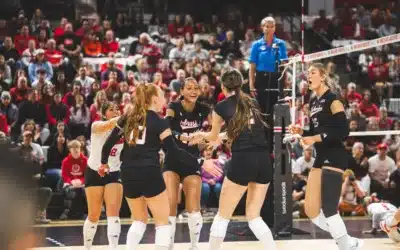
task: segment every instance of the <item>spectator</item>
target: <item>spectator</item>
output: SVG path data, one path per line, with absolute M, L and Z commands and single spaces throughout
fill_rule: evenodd
M 186 61 L 190 61 L 194 59 L 195 58 L 197 58 L 201 60 L 205 60 L 208 59 L 209 55 L 208 51 L 204 49 L 202 49 L 202 45 L 200 41 L 196 41 L 198 42 L 195 42 L 195 46 L 194 50 L 188 51 L 186 58 Z
M 55 28 L 54 33 L 54 39 L 58 40 L 64 35 L 65 27 L 68 22 L 67 18 L 62 17 L 59 26 Z
M 364 216 L 367 214 L 360 200 L 361 200 L 366 196 L 365 191 L 361 187 L 359 181 L 356 179 L 352 170 L 346 170 L 343 175 L 343 181 L 341 195 L 341 199 L 339 203 L 339 213 L 351 213 L 351 215 Z
M 371 97 L 371 93 L 369 90 L 365 90 L 367 91 L 364 91 L 363 98 L 362 102 L 361 102 L 359 107 L 362 114 L 366 116 L 367 118 L 372 117 L 379 117 L 379 111 L 377 105 L 372 102 Z
M 78 64 L 79 58 L 80 53 L 82 49 L 80 43 L 81 45 L 81 42 L 79 38 L 73 31 L 73 27 L 71 23 L 67 23 L 65 26 L 64 34 L 60 37 L 58 42 L 59 46 L 59 50 L 62 52 L 64 56 L 69 58 L 70 59 L 72 64 L 76 66 Z
M 365 130 L 366 128 L 367 121 L 365 116 L 362 113 L 360 109 L 360 104 L 356 102 L 352 102 L 354 103 L 350 103 L 350 108 L 346 111 L 348 111 L 348 115 L 347 116 L 349 120 L 353 120 L 357 121 L 358 129 L 359 130 Z
M 20 145 L 20 149 L 25 152 L 24 155 L 31 155 L 41 166 L 44 162 L 44 156 L 43 151 L 40 145 L 33 142 L 33 133 L 29 130 L 27 130 L 23 132 L 23 139 Z
M 49 133 L 48 129 L 44 128 L 44 126 L 47 122 L 46 112 L 46 108 L 45 105 L 40 103 L 40 98 L 38 90 L 34 90 L 30 92 L 30 93 L 27 101 L 23 102 L 20 106 L 16 126 L 20 126 L 27 120 L 31 119 L 35 121 L 35 123 L 39 125 L 41 129 L 46 130 L 47 137 Z
M 95 81 L 95 79 L 87 75 L 87 68 L 84 66 L 82 66 L 79 70 L 79 76 L 75 78 L 75 81 L 79 81 L 80 82 L 83 89 L 83 92 L 86 97 L 88 96 L 91 91 L 92 85 Z
M 231 30 L 226 32 L 226 40 L 222 42 L 221 47 L 221 55 L 225 58 L 227 58 L 229 54 L 233 55 L 233 58 L 242 58 L 243 56 L 240 49 L 240 45 L 239 43 L 234 36 L 234 32 Z
M 47 120 L 49 125 L 50 130 L 53 130 L 58 122 L 61 121 L 65 124 L 68 124 L 69 120 L 69 110 L 67 106 L 63 103 L 62 102 L 62 96 L 59 92 L 54 95 L 54 99 L 52 104 L 48 104 L 46 107 Z
M 202 206 L 206 206 L 209 200 L 211 192 L 212 194 L 213 192 L 216 196 L 217 200 L 219 200 L 219 196 L 221 191 L 223 176 L 218 177 L 214 177 L 204 171 L 203 170 L 201 175 L 202 179 L 201 200 Z M 207 146 L 209 147 L 206 147 L 203 153 L 203 157 L 206 159 L 212 159 L 213 153 L 213 147 L 211 146 Z M 217 162 L 216 161 L 216 166 L 222 169 L 221 163 Z
M 82 44 L 83 52 L 84 56 L 87 57 L 100 57 L 103 55 L 102 52 L 102 45 L 99 39 L 93 31 L 90 31 L 85 37 Z
M 10 66 L 6 63 L 4 55 L 0 54 L 0 67 L 2 72 L 0 75 L 0 81 L 4 82 L 6 84 L 2 84 L 5 85 L 1 87 L 6 90 L 9 90 L 10 87 L 12 82 L 12 77 L 11 70 Z
M 114 59 L 110 59 L 107 64 L 105 69 L 103 71 L 102 69 L 101 79 L 102 81 L 106 81 L 110 78 L 109 77 L 110 72 L 117 72 L 117 78 L 118 82 L 120 82 L 124 80 L 124 75 L 122 71 L 120 70 L 116 64 Z
M 169 54 L 169 60 L 172 61 L 176 61 L 180 62 L 185 61 L 187 51 L 184 49 L 185 44 L 183 38 L 179 38 L 176 43 L 176 47 L 172 49 L 171 50 Z
M 84 156 L 81 151 L 81 146 L 80 141 L 74 140 L 67 144 L 69 149 L 70 154 L 63 160 L 61 169 L 62 169 L 63 190 L 65 194 L 65 199 L 64 203 L 65 209 L 60 219 L 65 219 L 69 218 L 70 213 L 73 206 L 73 202 L 80 201 L 81 205 L 84 199 L 84 174 L 87 167 L 87 157 Z M 83 215 L 83 207 L 81 206 L 79 211 Z
M 393 196 L 393 205 L 394 203 L 397 207 L 400 206 L 400 198 L 398 195 L 400 192 L 400 150 L 399 150 L 397 151 L 396 152 L 396 170 L 392 173 L 391 174 L 389 178 L 390 182 L 390 187 L 394 187 L 394 194 L 397 194 Z
M 20 55 L 21 54 L 22 54 L 24 50 L 28 48 L 28 44 L 30 40 L 33 40 L 37 45 L 37 38 L 34 37 L 29 34 L 29 27 L 26 25 L 24 25 L 20 30 L 20 34 L 15 36 L 14 39 L 15 47 Z
M 393 121 L 390 117 L 389 119 L 387 109 L 385 106 L 381 106 L 379 110 L 379 128 L 382 130 L 388 130 L 392 129 L 393 125 Z
M 388 146 L 382 143 L 377 146 L 378 152 L 376 155 L 372 157 L 368 160 L 369 168 L 369 172 L 371 179 L 371 188 L 370 193 L 376 193 L 380 199 L 388 197 L 389 179 L 390 174 L 396 170 L 396 166 L 395 163 L 391 157 L 387 156 Z
M 53 189 L 57 189 L 56 188 L 58 184 L 61 179 L 61 168 L 63 159 L 68 156 L 67 140 L 63 133 L 59 133 L 53 140 L 48 150 L 47 156 L 47 160 L 45 166 L 45 174 L 47 185 Z
M 114 33 L 112 30 L 108 30 L 107 32 L 106 30 L 105 38 L 102 44 L 102 54 L 109 57 L 114 55 L 114 54 L 118 52 L 119 48 L 119 44 L 114 38 Z
M 75 80 L 73 84 L 73 86 L 72 91 L 65 94 L 63 98 L 62 102 L 68 106 L 68 108 L 72 107 L 74 105 L 76 98 L 76 96 L 81 95 L 82 91 L 82 86 L 80 82 Z
M 302 180 L 306 181 L 307 179 L 308 173 L 311 169 L 314 163 L 315 159 L 316 158 L 312 157 L 313 152 L 313 148 L 306 148 L 308 149 L 304 149 L 303 154 L 304 155 L 297 159 L 293 167 L 292 172 L 295 182 L 298 182 Z
M 329 26 L 331 25 L 331 21 L 330 20 L 326 18 L 326 14 L 325 10 L 320 10 L 319 13 L 319 18 L 316 19 L 313 24 L 313 28 L 316 32 L 326 34 L 328 33 Z
M 390 150 L 390 151 L 395 152 L 399 151 L 400 147 L 400 135 L 386 135 L 384 142 L 389 146 Z M 395 131 L 400 130 L 400 122 L 399 120 L 395 120 L 393 123 L 392 131 L 393 130 Z
M 76 95 L 75 97 L 75 101 L 74 105 L 70 108 L 70 120 L 68 125 L 70 133 L 72 138 L 76 138 L 78 136 L 83 135 L 87 135 L 88 128 L 90 121 L 90 114 L 89 110 L 85 104 L 85 100 L 83 96 L 81 95 Z
M 156 72 L 153 77 L 153 83 L 158 86 L 163 90 L 167 89 L 168 87 L 163 81 L 162 74 L 160 72 Z
M 35 40 L 29 40 L 28 44 L 28 48 L 23 51 L 21 57 L 20 61 L 17 62 L 17 68 L 20 69 L 27 70 L 30 63 L 34 60 L 36 51 L 36 44 Z
M 34 52 L 35 60 L 30 63 L 28 67 L 29 74 L 29 78 L 32 83 L 33 83 L 40 77 L 36 74 L 40 72 L 39 69 L 41 69 L 45 70 L 46 80 L 51 81 L 51 80 L 53 76 L 53 69 L 51 63 L 46 60 L 44 55 L 45 51 L 42 49 L 39 49 Z M 44 71 L 40 71 L 41 72 L 43 72 Z
M 388 36 L 391 35 L 395 34 L 397 29 L 396 28 L 393 24 L 393 22 L 391 16 L 387 15 L 384 20 L 384 24 L 383 24 L 378 28 L 377 32 L 380 37 Z
M 183 23 L 182 24 L 180 15 L 176 15 L 173 23 L 169 24 L 168 27 L 168 34 L 172 37 L 182 37 L 185 33 L 185 29 Z
M 19 59 L 20 56 L 17 50 L 14 48 L 12 38 L 8 36 L 6 36 L 4 41 L 3 46 L 0 47 L 0 55 L 3 55 L 6 61 L 9 63 L 15 64 Z
M 11 96 L 9 92 L 5 91 L 4 90 L 1 94 L 0 113 L 4 114 L 7 120 L 8 127 L 9 126 L 13 127 L 16 121 L 17 121 L 18 115 L 18 108 L 15 104 L 11 102 Z
M 184 79 L 186 78 L 186 74 L 184 70 L 180 69 L 179 69 L 176 74 L 177 78 L 171 81 L 170 85 L 170 89 L 179 95 L 180 93 L 181 86 L 183 86 Z
M 351 82 L 347 85 L 347 95 L 346 99 L 348 103 L 352 103 L 354 102 L 361 103 L 362 99 L 361 93 L 360 95 L 356 90 L 356 86 L 355 83 Z
M 252 30 L 248 30 L 245 35 L 245 40 L 241 42 L 240 47 L 241 54 L 242 54 L 244 58 L 249 58 L 251 50 L 251 46 L 254 41 L 255 41 L 255 37 L 253 32 Z
M 23 102 L 28 100 L 29 92 L 30 94 L 31 90 L 28 86 L 27 79 L 24 77 L 20 77 L 17 81 L 17 86 L 13 88 L 10 90 L 10 94 L 12 98 L 12 102 L 18 105 Z
M 356 179 L 356 180 L 360 181 L 360 185 L 362 186 L 363 190 L 367 192 L 368 194 L 370 187 L 370 179 L 368 175 L 369 167 L 368 162 L 368 158 L 364 153 L 364 147 L 363 143 L 359 142 L 355 142 L 352 148 L 351 154 L 349 157 L 348 169 L 352 170 Z
M 54 70 L 55 69 L 59 68 L 62 65 L 63 61 L 63 57 L 62 53 L 58 50 L 57 51 L 56 42 L 54 39 L 49 39 L 47 42 L 45 53 L 45 59 L 50 63 Z
M 39 68 L 36 75 L 37 79 L 33 82 L 32 83 L 32 88 L 35 89 L 39 90 L 43 88 L 45 86 L 53 86 L 51 81 L 49 80 L 48 79 L 46 70 L 43 68 Z
M 91 123 L 95 122 L 95 121 L 103 119 L 102 118 L 101 111 L 101 107 L 107 100 L 107 96 L 105 91 L 103 90 L 101 90 L 97 92 L 94 103 L 90 106 L 90 117 Z

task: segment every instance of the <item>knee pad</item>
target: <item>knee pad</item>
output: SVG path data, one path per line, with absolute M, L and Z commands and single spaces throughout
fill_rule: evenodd
M 160 226 L 156 227 L 155 244 L 157 246 L 166 247 L 168 248 L 171 242 L 171 232 L 172 228 L 171 225 L 162 225 L 164 226 Z
M 134 233 L 142 237 L 146 229 L 147 226 L 148 225 L 140 221 L 133 221 L 129 230 L 129 231 Z
M 228 225 L 230 220 L 221 217 L 217 214 L 214 218 L 210 231 L 210 236 L 216 237 L 223 238 L 225 237 Z
M 199 226 L 200 230 L 203 224 L 203 218 L 200 212 L 193 212 L 188 214 L 188 222 L 189 230 L 196 230 Z
M 252 220 L 248 221 L 249 227 L 256 237 L 256 238 L 260 240 L 266 233 L 270 231 L 269 227 L 266 224 L 262 219 L 263 218 L 259 217 Z
M 321 179 L 321 208 L 326 218 L 328 218 L 338 213 L 338 205 L 341 193 L 342 182 L 342 178 L 343 174 L 339 172 L 327 169 L 323 169 Z

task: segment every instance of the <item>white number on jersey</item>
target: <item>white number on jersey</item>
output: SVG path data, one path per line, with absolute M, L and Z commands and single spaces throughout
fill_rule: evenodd
M 314 128 L 317 128 L 319 125 L 317 118 L 312 118 L 312 120 Z
M 146 138 L 146 127 L 140 126 L 139 127 L 139 132 L 138 136 L 135 140 L 135 141 L 137 145 L 141 145 L 145 144 Z

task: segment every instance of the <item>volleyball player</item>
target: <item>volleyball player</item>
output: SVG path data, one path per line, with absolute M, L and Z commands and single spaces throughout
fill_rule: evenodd
M 183 189 L 185 196 L 185 208 L 188 213 L 188 226 L 190 233 L 191 249 L 197 249 L 201 230 L 203 223 L 203 219 L 200 210 L 200 200 L 202 180 L 200 175 L 201 171 L 198 165 L 193 166 L 189 166 L 182 164 L 178 161 L 174 160 L 175 157 L 167 153 L 166 156 L 163 169 L 163 176 L 165 181 L 170 207 L 169 219 L 172 226 L 172 240 L 170 249 L 173 248 L 176 224 L 177 208 L 179 188 L 181 181 L 183 182 Z M 188 77 L 181 86 L 181 91 L 182 99 L 175 102 L 171 102 L 168 108 L 166 117 L 169 121 L 173 136 L 175 137 L 177 145 L 181 148 L 200 158 L 200 153 L 197 145 L 192 146 L 188 145 L 190 135 L 195 132 L 201 130 L 203 124 L 209 116 L 210 110 L 208 106 L 197 101 L 200 93 L 199 85 L 195 78 Z
M 235 69 L 229 69 L 221 75 L 221 87 L 224 94 L 227 98 L 216 105 L 215 110 L 212 115 L 212 129 L 209 133 L 201 132 L 197 132 L 192 136 L 191 143 L 196 143 L 202 140 L 213 142 L 218 140 L 221 129 L 224 123 L 227 124 L 227 136 L 232 142 L 232 156 L 225 180 L 223 182 L 219 203 L 219 210 L 213 221 L 210 231 L 210 250 L 215 250 L 219 249 L 224 239 L 230 219 L 239 201 L 247 190 L 246 211 L 246 218 L 252 231 L 255 235 L 263 244 L 265 249 L 276 249 L 272 234 L 269 228 L 260 216 L 260 211 L 265 199 L 269 184 L 272 179 L 272 168 L 269 156 L 267 140 L 265 135 L 263 118 L 256 101 L 249 96 L 242 92 L 241 88 L 243 83 L 243 78 L 240 72 Z
M 109 249 L 117 249 L 121 228 L 119 213 L 121 205 L 123 192 L 120 177 L 120 162 L 119 157 L 123 146 L 122 142 L 118 144 L 113 145 L 108 162 L 110 169 L 108 175 L 103 178 L 97 174 L 101 165 L 101 157 L 102 147 L 113 129 L 116 125 L 120 115 L 119 110 L 117 105 L 111 102 L 106 102 L 101 107 L 102 121 L 97 121 L 92 124 L 91 135 L 90 156 L 88 160 L 88 167 L 85 173 L 85 189 L 88 207 L 88 216 L 83 227 L 84 245 L 86 249 L 90 249 L 96 232 L 99 218 L 101 214 L 101 209 L 104 201 L 105 202 L 107 219 L 107 232 L 109 244 Z
M 324 230 L 329 232 L 336 242 L 340 250 L 355 250 L 361 248 L 363 241 L 349 236 L 345 225 L 337 209 L 341 193 L 343 171 L 347 166 L 346 152 L 343 145 L 343 141 L 349 135 L 348 123 L 344 111 L 343 104 L 338 100 L 337 96 L 330 91 L 328 80 L 328 76 L 323 65 L 319 63 L 314 63 L 308 70 L 308 76 L 309 88 L 314 92 L 315 96 L 310 102 L 310 131 L 303 131 L 299 126 L 289 126 L 290 133 L 303 135 L 300 142 L 305 149 L 314 145 L 316 152 L 316 159 L 308 177 L 305 202 L 305 212 L 312 222 Z
M 384 232 L 388 234 L 389 238 L 397 242 L 400 242 L 400 209 L 395 209 L 397 210 L 392 211 L 392 213 L 390 216 L 386 216 L 380 223 L 380 227 Z
M 102 154 L 102 170 L 99 172 L 106 174 L 109 168 L 107 164 L 110 152 L 112 147 L 120 138 L 123 134 L 125 136 L 124 147 L 121 156 L 121 175 L 125 197 L 130 208 L 133 221 L 127 236 L 127 249 L 136 249 L 145 231 L 148 217 L 147 212 L 147 205 L 155 219 L 156 229 L 155 241 L 156 249 L 166 250 L 170 246 L 171 240 L 171 233 L 172 227 L 169 223 L 169 203 L 165 184 L 160 170 L 159 151 L 163 145 L 170 157 L 174 157 L 173 162 L 179 162 L 187 166 L 200 167 L 214 175 L 220 176 L 222 171 L 215 167 L 213 160 L 208 160 L 204 161 L 196 157 L 177 147 L 168 124 L 168 121 L 161 118 L 159 114 L 162 110 L 165 103 L 164 94 L 160 88 L 153 84 L 140 84 L 137 88 L 133 108 L 124 116 L 118 121 L 118 125 L 113 130 L 103 147 Z

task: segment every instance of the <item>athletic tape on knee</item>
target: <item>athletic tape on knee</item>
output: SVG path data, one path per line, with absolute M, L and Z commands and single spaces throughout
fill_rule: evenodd
M 342 173 L 335 171 L 327 169 L 323 169 L 321 179 L 321 208 L 326 218 L 330 217 L 338 213 L 338 205 L 341 193 L 342 181 Z
M 257 239 L 261 240 L 264 235 L 270 231 L 270 230 L 266 224 L 262 219 L 263 218 L 259 217 L 248 222 L 250 228 L 256 237 Z
M 226 219 L 221 217 L 217 214 L 214 218 L 210 231 L 210 236 L 216 237 L 223 238 L 225 237 L 228 226 L 230 220 Z
M 162 225 L 164 226 L 160 226 L 156 227 L 155 244 L 157 246 L 165 247 L 168 248 L 170 244 L 171 240 L 171 229 L 172 229 L 171 225 Z

